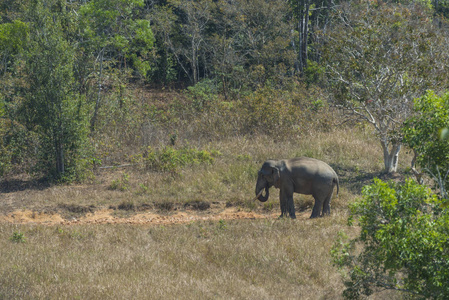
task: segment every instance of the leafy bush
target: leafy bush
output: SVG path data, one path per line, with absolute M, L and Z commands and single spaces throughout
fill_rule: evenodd
M 278 135 L 284 133 L 288 134 L 295 130 L 301 123 L 301 120 L 303 116 L 302 112 L 298 105 L 294 105 L 290 94 L 286 93 L 283 94 L 279 91 L 269 87 L 265 87 L 258 90 L 247 97 L 243 103 L 246 117 L 243 120 L 251 131 L 258 131 L 270 135 Z
M 414 109 L 416 114 L 408 119 L 405 123 L 403 129 L 404 137 L 403 139 L 404 143 L 414 150 L 417 155 L 416 160 L 417 164 L 426 172 L 432 176 L 438 184 L 438 188 L 443 197 L 447 197 L 446 191 L 449 191 L 449 182 L 447 179 L 449 172 L 449 141 L 445 136 L 445 131 L 449 126 L 449 93 L 439 96 L 429 90 L 426 95 L 415 100 Z
M 449 211 L 441 207 L 441 200 L 426 187 L 418 184 L 411 180 L 407 180 L 404 184 L 388 183 L 375 179 L 373 184 L 364 187 L 362 199 L 351 206 L 350 224 L 356 217 L 361 228 L 360 236 L 355 239 L 348 241 L 342 233 L 332 249 L 332 254 L 335 264 L 344 270 L 348 278 L 344 295 L 347 299 L 356 299 L 363 295 L 370 295 L 378 289 L 392 289 L 402 291 L 432 299 L 447 299 L 449 295 L 449 240 Z M 363 246 L 362 251 L 358 246 Z
M 7 120 L 0 119 L 0 176 L 4 176 L 13 171 L 31 171 L 32 166 L 36 163 L 36 158 L 35 149 L 38 145 L 38 138 L 36 134 L 30 131 L 27 131 L 24 127 L 17 123 Z
M 214 150 L 210 151 L 204 150 L 197 150 L 192 148 L 184 147 L 180 149 L 176 149 L 170 146 L 168 146 L 161 150 L 153 150 L 153 148 L 149 147 L 145 158 L 143 158 L 147 168 L 155 171 L 172 172 L 177 172 L 181 168 L 188 165 L 192 165 L 202 163 L 210 164 L 213 163 L 216 157 L 222 154 L 218 151 Z
M 109 187 L 110 190 L 114 190 L 125 191 L 129 190 L 129 176 L 127 173 L 123 173 L 122 178 L 120 179 L 113 180 L 110 186 Z
M 23 233 L 20 232 L 16 232 L 16 230 L 10 238 L 11 241 L 17 243 L 25 243 L 26 241 L 26 239 Z
M 203 80 L 194 85 L 187 88 L 187 93 L 188 97 L 192 99 L 192 104 L 194 109 L 201 111 L 208 107 L 217 100 L 218 96 L 217 97 L 218 91 L 214 80 L 208 79 L 203 79 Z

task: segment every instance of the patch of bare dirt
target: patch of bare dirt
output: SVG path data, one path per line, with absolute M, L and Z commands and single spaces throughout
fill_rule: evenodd
M 129 200 L 129 194 L 111 191 L 107 188 L 114 177 L 112 172 L 103 172 L 97 176 L 96 182 L 94 184 L 62 186 L 44 184 L 27 178 L 18 178 L 0 182 L 0 223 L 23 224 L 61 225 L 90 224 L 134 224 L 163 225 L 188 223 L 196 221 L 246 219 L 276 219 L 280 213 L 279 209 L 264 206 L 257 202 L 255 207 L 248 209 L 245 200 L 231 202 L 219 201 L 205 201 L 197 200 L 186 203 L 158 202 L 141 203 L 137 201 Z M 309 218 L 310 211 L 309 206 L 297 208 L 297 218 Z
M 65 220 L 58 214 L 54 214 L 42 212 L 36 212 L 29 210 L 18 210 L 13 212 L 6 215 L 0 215 L 0 223 L 26 224 L 30 223 L 43 224 L 50 224 L 50 225 L 63 223 Z
M 75 225 L 98 224 L 123 224 L 146 225 L 159 225 L 182 224 L 198 221 L 213 220 L 223 220 L 277 218 L 278 213 L 261 213 L 242 211 L 237 208 L 233 207 L 219 211 L 204 213 L 199 213 L 193 210 L 187 210 L 169 214 L 160 214 L 153 212 L 141 212 L 125 218 L 114 215 L 115 210 L 111 209 L 102 209 L 90 212 L 78 218 L 73 217 L 68 219 L 63 218 L 59 213 L 34 212 L 30 210 L 18 210 L 8 214 L 0 216 L 0 223 L 27 224 L 62 225 Z

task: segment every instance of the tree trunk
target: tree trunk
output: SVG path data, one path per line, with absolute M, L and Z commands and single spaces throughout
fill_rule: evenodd
M 58 179 L 65 172 L 64 159 L 64 155 L 63 140 L 62 136 L 61 127 L 57 129 L 55 129 L 53 135 L 54 143 L 54 147 L 56 162 L 56 172 Z
M 304 5 L 302 5 L 304 0 L 301 1 L 301 6 L 297 6 L 297 15 L 299 19 L 298 22 L 298 31 L 299 35 L 298 44 L 298 66 L 299 72 L 302 76 L 303 72 L 303 68 L 302 61 L 303 61 L 302 57 L 303 53 L 302 51 L 303 47 L 302 43 L 304 42 L 303 34 L 304 32 L 303 28 L 304 22 L 304 16 L 303 9 Z
M 58 144 L 57 155 L 57 167 L 58 177 L 64 174 L 65 173 L 64 156 L 64 149 L 61 141 L 60 140 Z
M 309 18 L 310 4 L 310 0 L 301 0 L 300 5 L 296 6 L 296 13 L 298 20 L 298 31 L 299 35 L 298 44 L 298 69 L 302 77 L 304 74 L 304 72 L 307 67 L 308 53 L 307 48 L 308 44 L 309 26 Z
M 308 53 L 307 48 L 308 44 L 309 26 L 309 18 L 310 0 L 306 0 L 305 2 L 304 15 L 304 20 L 303 33 L 302 38 L 303 36 L 302 46 L 302 50 L 301 48 L 302 53 L 301 57 L 302 57 L 301 65 L 302 75 L 304 75 L 304 71 L 305 71 L 307 67 Z
M 191 44 L 192 50 L 192 56 L 191 61 L 193 76 L 193 84 L 195 84 L 198 82 L 197 65 L 197 57 L 195 44 L 194 40 L 195 41 L 193 37 Z
M 423 184 L 423 177 L 424 173 L 423 172 L 419 172 L 416 168 L 416 167 L 415 163 L 418 156 L 418 154 L 415 149 L 413 149 L 414 155 L 414 156 L 411 162 L 411 168 L 412 172 L 414 175 L 416 179 L 419 184 Z
M 388 143 L 384 141 L 381 141 L 382 146 L 384 154 L 384 161 L 385 171 L 388 173 L 392 173 L 397 171 L 398 161 L 398 156 L 401 148 L 401 144 L 399 143 L 393 143 L 390 151 L 388 148 Z
M 101 94 L 102 84 L 102 77 L 103 65 L 104 47 L 100 52 L 99 56 L 100 62 L 100 71 L 98 83 L 98 91 L 96 103 L 94 112 L 93 116 L 91 120 L 91 131 L 92 133 L 95 129 L 95 125 L 97 117 L 98 110 L 100 105 Z

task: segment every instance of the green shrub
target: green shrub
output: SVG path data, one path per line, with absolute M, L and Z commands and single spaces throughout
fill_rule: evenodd
M 11 241 L 17 243 L 25 243 L 26 241 L 26 239 L 23 233 L 20 232 L 16 232 L 16 230 L 10 238 Z
M 270 135 L 288 134 L 294 130 L 296 126 L 300 124 L 302 115 L 299 106 L 293 104 L 293 101 L 288 93 L 283 93 L 268 87 L 260 89 L 245 99 L 246 117 L 245 119 L 249 128 L 253 131 L 258 131 Z
M 438 185 L 437 189 L 439 189 L 442 197 L 448 197 L 447 192 L 449 189 L 449 178 L 447 177 L 449 173 L 449 140 L 444 136 L 449 126 L 449 93 L 439 96 L 429 90 L 425 96 L 414 100 L 414 109 L 416 114 L 407 119 L 402 129 L 403 135 L 403 142 L 415 151 L 416 155 L 416 164 L 422 168 L 422 171 L 428 173 L 435 181 Z
M 207 108 L 218 99 L 218 91 L 214 80 L 208 79 L 203 79 L 203 80 L 194 85 L 187 88 L 187 95 L 192 101 L 193 108 L 198 111 L 201 111 Z
M 363 187 L 363 198 L 351 206 L 350 225 L 356 220 L 361 229 L 359 237 L 348 241 L 344 234 L 340 235 L 331 252 L 333 257 L 334 263 L 345 271 L 348 279 L 345 283 L 347 287 L 343 295 L 349 299 L 356 299 L 363 295 L 369 295 L 381 289 L 390 289 L 408 292 L 427 299 L 449 299 L 449 251 L 449 211 L 441 207 L 441 200 L 426 187 L 418 184 L 411 180 L 407 180 L 404 184 L 388 183 L 375 179 L 374 184 Z
M 144 159 L 147 168 L 155 171 L 172 172 L 176 172 L 181 168 L 190 165 L 203 163 L 208 164 L 212 164 L 215 158 L 222 154 L 216 150 L 209 151 L 205 150 L 198 150 L 187 147 L 176 149 L 170 145 L 161 150 L 155 150 L 151 147 L 148 147 L 147 155 Z
M 113 180 L 110 186 L 109 187 L 110 190 L 114 190 L 125 191 L 129 190 L 129 176 L 127 173 L 123 173 L 122 178 Z
M 7 119 L 0 119 L 0 176 L 5 176 L 12 171 L 23 171 L 27 172 L 31 171 L 36 162 L 37 158 L 35 151 L 39 144 L 38 136 L 34 133 L 28 130 L 23 126 L 17 123 Z

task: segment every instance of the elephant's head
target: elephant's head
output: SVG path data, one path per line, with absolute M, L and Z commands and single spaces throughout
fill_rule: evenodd
M 266 202 L 269 197 L 269 188 L 277 183 L 280 178 L 279 168 L 276 167 L 276 163 L 273 161 L 266 161 L 263 165 L 261 169 L 258 173 L 258 179 L 256 185 L 256 198 L 262 202 Z M 262 195 L 264 188 L 265 190 L 265 196 Z

